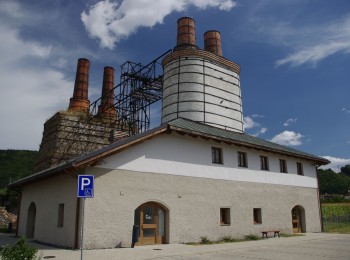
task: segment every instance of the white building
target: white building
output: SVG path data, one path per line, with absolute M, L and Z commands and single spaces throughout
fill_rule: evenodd
M 121 140 L 94 152 L 84 155 L 11 184 L 21 191 L 21 199 L 17 235 L 26 235 L 40 241 L 67 247 L 78 248 L 80 239 L 80 224 L 82 212 L 82 202 L 77 197 L 77 176 L 86 174 L 95 176 L 95 198 L 86 200 L 84 242 L 85 248 L 108 248 L 131 245 L 133 224 L 140 227 L 139 244 L 178 243 L 198 241 L 205 235 L 211 240 L 217 240 L 225 236 L 240 237 L 250 234 L 258 234 L 262 231 L 279 230 L 286 233 L 299 232 L 321 232 L 321 220 L 316 167 L 329 163 L 326 159 L 244 134 L 242 106 L 239 81 L 239 65 L 222 57 L 220 35 L 216 30 L 205 33 L 205 50 L 200 50 L 195 43 L 194 20 L 186 17 L 178 20 L 178 40 L 174 51 L 164 58 L 163 110 L 162 125 L 144 133 Z

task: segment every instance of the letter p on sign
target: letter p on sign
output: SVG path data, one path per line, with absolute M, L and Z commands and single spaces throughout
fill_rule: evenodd
M 94 176 L 92 175 L 79 175 L 78 178 L 78 182 L 77 197 L 84 198 L 93 198 L 94 196 Z

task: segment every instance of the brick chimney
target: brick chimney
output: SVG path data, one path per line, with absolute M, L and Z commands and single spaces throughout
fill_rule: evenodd
M 177 44 L 174 50 L 189 49 L 199 49 L 196 45 L 195 23 L 194 19 L 189 17 L 183 17 L 177 20 Z
M 89 60 L 84 58 L 80 58 L 78 61 L 75 82 L 73 96 L 70 100 L 68 111 L 81 112 L 88 113 L 89 111 L 90 102 L 88 99 L 88 90 L 89 72 L 90 62 Z
M 114 89 L 114 68 L 112 67 L 106 66 L 108 67 L 104 67 L 103 84 L 102 88 L 101 103 L 98 108 L 98 113 L 105 117 L 113 119 L 116 119 L 117 114 L 117 110 L 114 106 L 114 96 L 115 98 L 113 87 Z
M 215 54 L 221 56 L 222 56 L 222 50 L 220 33 L 219 31 L 211 30 L 204 33 L 204 50 Z

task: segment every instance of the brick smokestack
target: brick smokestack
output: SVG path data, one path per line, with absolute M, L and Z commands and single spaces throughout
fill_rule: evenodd
M 222 50 L 220 33 L 219 31 L 211 30 L 204 33 L 204 50 L 215 54 L 221 56 L 222 56 Z
M 75 82 L 73 96 L 70 100 L 68 111 L 81 112 L 88 113 L 89 111 L 90 102 L 88 99 L 88 90 L 89 72 L 90 62 L 89 60 L 84 58 L 80 58 L 78 61 Z
M 103 84 L 102 88 L 101 103 L 98 108 L 98 113 L 104 116 L 112 119 L 116 119 L 117 114 L 117 110 L 114 106 L 114 89 L 113 91 L 114 85 L 114 68 L 112 67 L 106 66 L 108 67 L 104 67 Z
M 179 19 L 178 18 L 177 25 L 178 25 L 177 30 L 177 44 L 175 48 L 175 50 L 188 49 L 199 49 L 196 45 L 195 23 L 194 19 L 193 19 L 189 17 L 183 17 Z

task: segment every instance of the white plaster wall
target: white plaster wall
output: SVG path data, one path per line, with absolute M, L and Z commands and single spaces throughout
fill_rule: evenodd
M 174 134 L 170 135 L 163 135 L 143 143 L 105 159 L 101 163 L 99 167 L 107 169 L 115 169 L 166 174 L 215 179 L 238 181 L 283 185 L 304 187 L 317 188 L 316 169 L 312 162 L 296 160 L 290 157 L 278 156 L 272 154 L 256 151 L 252 149 L 247 150 L 231 145 L 225 145 L 194 138 Z M 224 165 L 212 164 L 211 150 L 212 146 L 223 148 L 223 157 Z M 237 156 L 237 151 L 247 152 L 248 168 L 238 167 Z M 269 160 L 269 171 L 264 171 L 260 170 L 260 155 L 268 156 Z M 287 162 L 288 173 L 279 173 L 279 159 L 285 159 Z M 303 163 L 304 176 L 297 175 L 296 166 L 297 161 Z
M 317 195 L 317 189 L 279 185 L 242 182 L 151 173 L 122 170 L 113 170 L 100 168 L 87 168 L 86 173 L 95 175 L 95 197 L 87 201 L 86 219 L 85 242 L 86 248 L 104 248 L 130 245 L 132 236 L 132 228 L 134 221 L 134 210 L 143 203 L 153 201 L 160 203 L 168 210 L 167 243 L 178 243 L 194 241 L 199 241 L 201 236 L 206 236 L 213 241 L 228 235 L 238 238 L 248 234 L 258 234 L 264 230 L 278 229 L 286 233 L 292 233 L 292 222 L 291 211 L 294 206 L 301 205 L 305 210 L 307 232 L 321 232 Z M 222 227 L 219 222 L 220 207 L 229 207 L 231 211 L 231 225 Z M 253 208 L 262 208 L 262 224 L 253 224 Z
M 19 229 L 18 234 L 21 236 L 26 234 L 27 217 L 28 209 L 31 203 L 34 202 L 36 206 L 36 217 L 34 239 L 40 241 L 61 246 L 73 248 L 74 246 L 76 206 L 77 202 L 76 196 L 77 188 L 77 179 L 65 174 L 32 184 L 24 186 L 22 192 L 22 196 L 20 208 Z M 63 227 L 57 227 L 58 219 L 58 206 L 60 203 L 64 203 L 64 223 Z
M 243 123 L 242 104 L 239 81 L 239 75 L 236 73 L 202 58 L 190 57 L 192 58 L 181 58 L 168 63 L 164 68 L 162 123 L 181 117 L 235 131 L 243 132 Z
M 297 160 L 286 157 L 289 174 L 279 173 L 278 158 L 275 154 L 266 154 L 270 159 L 270 171 L 259 171 L 260 153 L 251 149 L 245 150 L 236 147 L 175 134 L 158 136 L 101 161 L 98 166 L 85 169 L 84 173 L 95 175 L 95 198 L 86 200 L 85 223 L 85 248 L 108 248 L 130 245 L 134 218 L 134 210 L 143 203 L 150 201 L 158 202 L 166 208 L 168 217 L 167 236 L 167 243 L 177 243 L 201 240 L 200 236 L 207 236 L 211 241 L 227 235 L 238 237 L 253 233 L 259 235 L 262 230 L 271 229 L 279 229 L 284 232 L 292 232 L 291 209 L 298 204 L 305 209 L 306 232 L 321 232 L 320 225 L 315 167 L 303 160 L 305 176 L 297 176 L 295 164 Z M 67 175 L 58 176 L 23 187 L 19 224 L 19 235 L 25 235 L 27 210 L 32 200 L 36 205 L 36 227 L 34 239 L 48 243 L 69 247 L 74 247 L 77 178 Z M 211 146 L 222 147 L 224 165 L 211 164 Z M 219 222 L 220 207 L 229 207 L 231 211 L 231 225 L 222 227 Z M 249 169 L 237 167 L 237 150 L 247 152 Z M 60 202 L 65 204 L 64 228 L 57 228 L 58 206 Z M 262 208 L 262 224 L 253 224 L 253 208 Z

